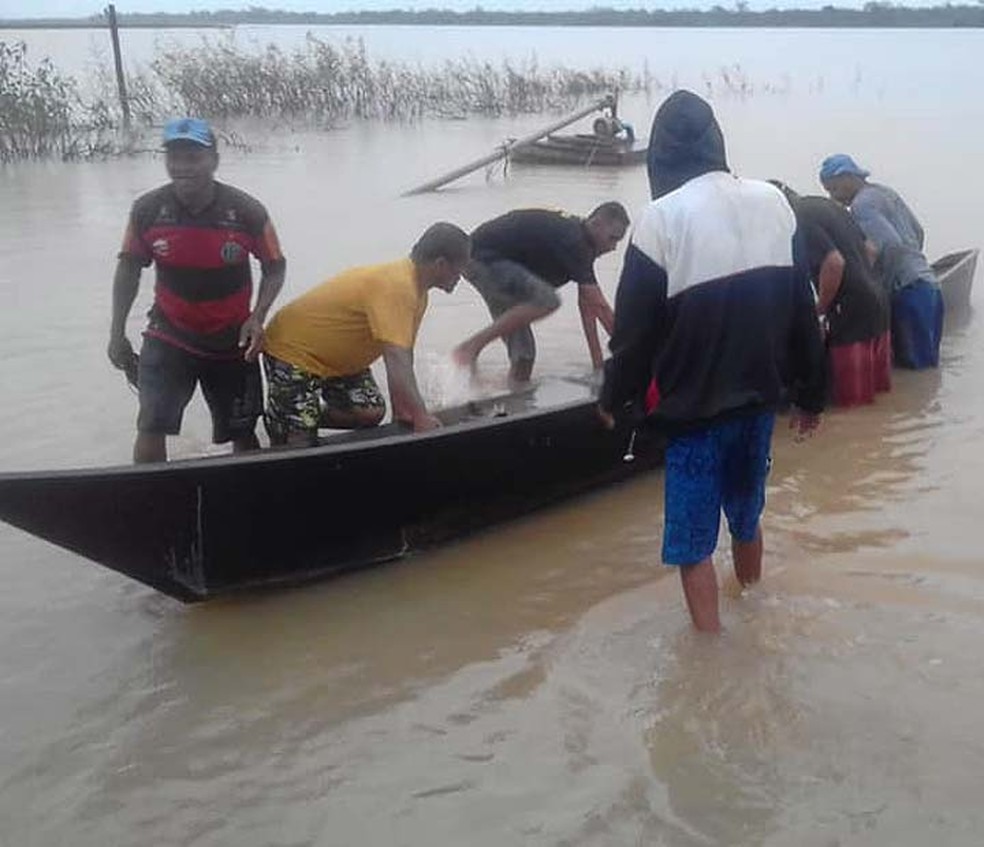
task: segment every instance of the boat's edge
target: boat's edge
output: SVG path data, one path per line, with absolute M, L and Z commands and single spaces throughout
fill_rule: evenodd
M 247 453 L 200 456 L 174 459 L 166 462 L 142 464 L 121 464 L 93 467 L 79 467 L 39 471 L 27 470 L 0 472 L 0 485 L 24 480 L 101 477 L 107 475 L 135 476 L 146 475 L 173 475 L 194 474 L 202 468 L 247 467 L 251 465 L 289 462 L 336 454 L 357 452 L 402 444 L 411 440 L 424 441 L 440 439 L 456 433 L 479 430 L 500 425 L 506 420 L 515 421 L 527 420 L 542 415 L 546 411 L 563 411 L 597 403 L 592 396 L 551 405 L 548 409 L 537 408 L 515 412 L 503 417 L 492 416 L 468 418 L 449 426 L 427 432 L 415 433 L 409 430 L 357 440 L 321 443 L 311 447 L 269 447 Z M 462 406 L 441 411 L 453 412 L 466 407 Z M 486 403 L 496 402 L 496 396 L 482 401 Z M 505 394 L 504 399 L 515 395 Z

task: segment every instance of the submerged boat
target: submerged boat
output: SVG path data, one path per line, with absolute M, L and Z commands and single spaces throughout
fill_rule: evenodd
M 647 146 L 636 146 L 634 130 L 615 115 L 615 106 L 610 105 L 610 113 L 596 118 L 592 126 L 592 133 L 567 135 L 550 134 L 544 137 L 512 146 L 509 151 L 510 161 L 517 163 L 615 167 L 637 164 L 645 161 L 647 157 Z
M 528 164 L 548 164 L 614 167 L 638 164 L 646 160 L 647 148 L 636 146 L 634 140 L 604 137 L 592 134 L 550 135 L 534 142 L 513 148 L 510 152 L 510 160 L 515 163 Z
M 946 254 L 931 264 L 940 284 L 947 316 L 957 319 L 963 313 L 969 310 L 972 287 L 979 253 L 979 249 L 973 248 Z
M 257 453 L 95 469 L 0 474 L 0 519 L 185 602 L 200 601 L 235 590 L 310 580 L 337 571 L 394 559 L 595 486 L 615 481 L 660 462 L 660 444 L 620 429 L 605 431 L 597 420 L 593 390 L 578 381 L 553 380 L 522 393 L 474 402 L 438 413 L 446 427 L 417 435 L 395 425 L 327 437 L 317 448 L 269 449 Z

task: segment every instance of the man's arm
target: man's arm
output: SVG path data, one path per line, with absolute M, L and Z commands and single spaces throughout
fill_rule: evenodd
M 865 254 L 872 268 L 876 266 L 879 256 L 879 251 L 876 245 L 869 239 L 865 237 L 864 244 Z
M 875 247 L 880 254 L 888 247 L 901 246 L 903 241 L 899 233 L 886 215 L 875 206 L 867 203 L 854 205 L 851 210 L 852 214 L 867 238 Z
M 653 357 L 661 339 L 667 304 L 667 276 L 665 270 L 634 244 L 630 244 L 626 253 L 616 297 L 614 330 L 610 341 L 611 357 L 605 364 L 605 379 L 598 403 L 603 411 L 616 415 L 623 413 L 627 405 L 643 399 L 652 378 Z
M 426 431 L 440 427 L 442 422 L 428 412 L 419 391 L 414 374 L 412 350 L 392 344 L 385 344 L 383 348 L 383 357 L 386 370 L 393 415 L 394 419 L 410 424 L 416 432 Z
M 262 267 L 256 302 L 250 315 L 244 323 L 240 332 L 239 346 L 244 349 L 244 359 L 254 362 L 263 346 L 263 328 L 269 310 L 283 286 L 285 277 L 286 265 L 276 230 L 264 207 L 250 198 L 251 230 L 255 239 L 254 254 Z
M 844 257 L 838 250 L 834 249 L 827 253 L 822 262 L 819 270 L 817 283 L 818 291 L 818 298 L 816 310 L 819 315 L 825 315 L 828 311 L 836 298 L 842 284 L 845 265 Z
M 596 323 L 600 322 L 610 337 L 614 326 L 614 314 L 598 284 L 578 284 L 578 305 L 580 313 L 583 332 L 588 346 L 593 368 L 599 371 L 603 366 L 603 355 Z
M 113 282 L 111 327 L 107 353 L 112 364 L 118 369 L 125 370 L 132 364 L 134 353 L 132 346 L 126 336 L 126 321 L 137 295 L 143 263 L 139 258 L 123 253 L 118 259 Z
M 916 236 L 919 250 L 924 251 L 925 235 L 922 225 L 916 217 L 910 213 Z
M 797 430 L 802 436 L 817 428 L 826 402 L 827 384 L 826 352 L 809 279 L 802 234 L 798 232 L 794 237 L 793 248 L 794 259 L 792 316 L 787 340 L 791 366 L 790 398 L 794 407 L 789 425 Z
M 284 285 L 286 268 L 286 259 L 281 258 L 261 264 L 262 273 L 255 305 L 252 312 L 241 328 L 239 346 L 245 348 L 244 357 L 247 361 L 255 361 L 262 348 L 263 336 L 263 327 L 270 308 Z

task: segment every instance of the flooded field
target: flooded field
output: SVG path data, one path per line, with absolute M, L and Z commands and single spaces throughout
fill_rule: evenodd
M 979 315 L 947 333 L 939 372 L 897 374 L 894 391 L 871 408 L 829 415 L 817 437 L 801 445 L 779 431 L 769 492 L 764 583 L 744 595 L 725 579 L 724 636 L 708 640 L 691 633 L 676 578 L 658 565 L 663 482 L 658 473 L 547 510 L 413 559 L 293 591 L 188 608 L 23 534 L 0 525 L 0 845 L 480 845 L 974 845 L 984 824 L 984 726 L 979 646 L 984 634 L 984 591 L 980 495 L 984 468 L 984 332 Z M 445 55 L 526 56 L 588 68 L 610 58 L 713 96 L 734 168 L 741 175 L 781 178 L 803 192 L 817 191 L 816 168 L 827 153 L 847 151 L 905 196 L 925 224 L 930 256 L 984 243 L 976 202 L 984 186 L 976 155 L 984 117 L 978 59 L 984 36 L 975 32 L 407 30 L 357 31 L 380 56 L 432 63 Z M 6 306 L 0 318 L 0 470 L 93 466 L 128 461 L 136 400 L 105 360 L 112 269 L 130 202 L 164 180 L 162 159 L 149 154 L 110 162 L 27 164 L 0 169 L 0 287 Z M 399 257 L 428 223 L 445 218 L 468 228 L 511 208 L 536 205 L 584 212 L 609 198 L 635 212 L 648 196 L 644 170 L 521 169 L 476 174 L 439 193 L 401 199 L 405 190 L 552 119 L 525 117 L 403 124 L 355 123 L 328 133 L 237 125 L 251 149 L 223 149 L 219 176 L 263 199 L 278 226 L 289 265 L 284 301 L 345 266 Z M 433 295 L 417 351 L 419 377 L 434 404 L 450 396 L 448 351 L 487 317 L 476 293 L 463 283 L 453 295 Z M 571 290 L 562 309 L 537 329 L 540 372 L 583 376 L 590 367 Z M 92 47 L 88 33 L 23 33 L 72 72 L 84 73 Z M 189 456 L 211 450 L 207 418 L 197 399 L 172 452 Z M 644 137 L 661 93 L 626 99 L 623 112 Z M 237 32 L 236 38 L 290 42 L 303 32 L 263 29 Z M 602 287 L 613 295 L 622 251 L 598 263 Z M 504 375 L 505 353 L 491 347 L 480 362 L 486 380 Z M 134 62 L 154 54 L 151 33 L 127 34 Z M 130 322 L 136 339 L 152 289 L 148 273 Z M 749 89 L 722 84 L 721 69 L 738 65 Z

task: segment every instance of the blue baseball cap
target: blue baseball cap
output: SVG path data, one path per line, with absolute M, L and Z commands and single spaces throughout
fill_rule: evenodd
M 206 121 L 198 118 L 185 117 L 170 120 L 165 124 L 163 132 L 163 141 L 164 145 L 174 142 L 187 141 L 208 148 L 213 148 L 216 144 L 214 133 Z
M 862 168 L 848 154 L 834 154 L 823 160 L 818 178 L 822 182 L 837 176 L 846 175 L 851 175 L 863 178 L 869 176 L 870 172 Z

